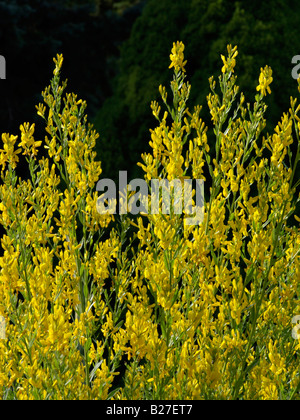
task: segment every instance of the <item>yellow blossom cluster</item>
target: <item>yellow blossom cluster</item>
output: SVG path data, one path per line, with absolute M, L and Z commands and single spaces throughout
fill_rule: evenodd
M 296 175 L 300 157 L 300 107 L 292 97 L 290 109 L 283 116 L 271 135 L 263 136 L 265 106 L 263 99 L 272 80 L 270 67 L 260 71 L 257 102 L 245 105 L 245 98 L 236 84 L 235 68 L 238 47 L 228 46 L 219 78 L 220 92 L 213 77 L 209 79 L 211 91 L 207 98 L 215 137 L 213 149 L 209 146 L 208 125 L 200 118 L 201 108 L 187 109 L 190 86 L 185 80 L 184 44 L 173 43 L 170 68 L 174 67 L 174 76 L 171 83 L 172 105 L 167 102 L 167 89 L 160 85 L 159 90 L 166 110 L 161 118 L 161 107 L 155 100 L 150 105 L 158 124 L 150 133 L 151 153 L 144 153 L 140 162 L 151 196 L 151 179 L 205 180 L 204 215 L 202 224 L 186 224 L 188 214 L 175 212 L 173 201 L 169 213 L 130 215 L 98 214 L 95 188 L 101 174 L 101 163 L 96 161 L 95 144 L 99 136 L 87 122 L 85 103 L 73 94 L 65 93 L 66 83 L 59 80 L 64 57 L 57 55 L 51 84 L 43 93 L 44 103 L 37 106 L 37 114 L 44 119 L 46 134 L 44 141 L 34 139 L 34 124 L 26 123 L 20 126 L 20 137 L 2 133 L 3 148 L 0 152 L 1 175 L 0 198 L 0 223 L 6 231 L 1 241 L 0 274 L 0 399 L 13 399 L 300 399 L 299 340 L 293 332 L 293 318 L 300 313 L 300 249 L 299 218 L 295 212 L 300 199 Z M 27 161 L 30 177 L 18 178 L 15 171 L 22 153 Z M 38 151 L 43 146 L 48 155 L 38 159 Z
M 261 68 L 261 72 L 259 78 L 259 85 L 256 87 L 257 91 L 261 91 L 262 96 L 266 96 L 266 92 L 271 93 L 271 90 L 269 86 L 272 82 L 273 81 L 272 74 L 272 70 L 269 66 L 265 66 L 265 69 Z
M 184 49 L 185 47 L 183 43 L 179 41 L 175 43 L 174 41 L 170 56 L 171 63 L 169 67 L 170 68 L 174 67 L 174 71 L 177 72 L 182 69 L 182 72 L 185 72 L 185 68 L 184 68 L 187 62 L 188 61 L 184 61 Z

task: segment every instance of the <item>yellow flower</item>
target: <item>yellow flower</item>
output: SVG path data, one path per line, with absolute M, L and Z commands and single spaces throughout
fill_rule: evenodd
M 178 41 L 175 43 L 173 43 L 173 47 L 171 51 L 170 57 L 171 63 L 169 67 L 170 68 L 174 67 L 175 72 L 178 72 L 181 68 L 182 72 L 186 72 L 184 67 L 188 61 L 184 61 L 184 52 L 183 54 L 184 48 L 185 48 L 183 43 Z
M 269 86 L 272 82 L 273 81 L 272 74 L 272 70 L 269 66 L 265 66 L 265 69 L 261 68 L 261 72 L 259 78 L 259 84 L 256 88 L 257 91 L 261 91 L 262 95 L 265 96 L 266 96 L 266 92 L 271 93 Z
M 19 159 L 17 155 L 21 152 L 20 148 L 15 150 L 14 146 L 18 136 L 10 135 L 7 133 L 3 133 L 2 136 L 2 140 L 4 147 L 4 149 L 0 149 L 0 164 L 4 170 L 6 162 L 10 163 L 12 169 L 16 168 L 17 164 L 19 161 Z
M 53 72 L 54 76 L 56 76 L 59 72 L 62 66 L 63 60 L 63 55 L 61 54 L 57 54 L 56 58 L 53 58 L 53 60 L 55 64 L 55 68 Z
M 30 126 L 29 127 L 29 123 L 24 123 L 24 124 L 20 126 L 21 136 L 21 141 L 19 144 L 24 150 L 23 155 L 30 155 L 35 156 L 37 153 L 37 147 L 41 146 L 42 141 L 35 141 L 33 136 L 35 127 L 35 123 Z
M 236 62 L 235 58 L 238 54 L 237 47 L 236 45 L 233 49 L 231 45 L 228 45 L 227 48 L 229 56 L 227 60 L 224 55 L 221 54 L 221 58 L 223 63 L 223 66 L 221 70 L 223 74 L 224 73 L 228 70 L 230 72 L 234 72 L 234 68 L 236 64 Z

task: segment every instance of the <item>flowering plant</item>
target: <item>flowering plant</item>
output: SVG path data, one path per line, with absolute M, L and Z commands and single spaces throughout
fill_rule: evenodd
M 87 122 L 85 103 L 73 94 L 64 94 L 67 82 L 59 82 L 63 56 L 57 55 L 52 83 L 43 93 L 44 103 L 37 106 L 38 113 L 45 121 L 47 134 L 44 141 L 34 139 L 34 123 L 20 126 L 21 142 L 16 135 L 2 134 L 3 148 L 0 152 L 1 177 L 0 198 L 0 221 L 6 232 L 1 241 L 3 254 L 0 258 L 0 316 L 5 322 L 5 334 L 0 340 L 0 397 L 4 399 L 300 399 L 299 336 L 292 333 L 292 318 L 299 313 L 300 249 L 299 227 L 291 222 L 298 202 L 296 170 L 300 157 L 299 133 L 300 123 L 298 101 L 292 98 L 289 112 L 283 115 L 273 134 L 263 137 L 265 105 L 262 98 L 270 92 L 271 68 L 261 69 L 255 104 L 249 105 L 241 92 L 239 98 L 234 71 L 238 48 L 228 45 L 228 57 L 221 56 L 223 64 L 218 92 L 214 78 L 209 79 L 211 91 L 207 98 L 215 139 L 213 151 L 208 143 L 207 127 L 200 117 L 201 107 L 197 105 L 192 112 L 186 107 L 191 87 L 186 78 L 183 43 L 177 41 L 170 57 L 174 73 L 171 88 L 173 100 L 169 105 L 165 86 L 159 89 L 166 111 L 161 117 L 161 106 L 155 100 L 150 107 L 159 124 L 151 133 L 151 153 L 143 154 L 140 165 L 150 186 L 150 179 L 204 179 L 210 186 L 206 194 L 204 220 L 200 225 L 186 225 L 181 214 L 145 214 L 134 218 L 127 214 L 120 217 L 97 213 L 95 185 L 102 173 L 93 148 L 99 136 Z M 18 178 L 15 171 L 21 154 L 26 157 L 30 175 L 28 179 Z M 47 149 L 48 157 L 38 158 L 41 145 Z M 291 153 L 291 144 L 297 142 L 296 155 Z

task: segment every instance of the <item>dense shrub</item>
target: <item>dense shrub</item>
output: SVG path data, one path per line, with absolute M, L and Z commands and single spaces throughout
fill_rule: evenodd
M 151 132 L 150 153 L 143 154 L 140 164 L 151 191 L 152 179 L 211 179 L 211 187 L 204 205 L 204 218 L 202 224 L 187 225 L 186 213 L 177 215 L 172 204 L 170 214 L 116 215 L 98 213 L 95 186 L 101 174 L 101 162 L 96 162 L 94 148 L 99 135 L 86 123 L 85 103 L 72 94 L 64 93 L 67 84 L 59 82 L 63 57 L 58 55 L 51 85 L 43 92 L 44 102 L 36 108 L 45 121 L 47 158 L 37 158 L 42 142 L 34 138 L 34 125 L 25 122 L 20 128 L 20 138 L 6 133 L 1 136 L 5 147 L 0 151 L 1 176 L 3 183 L 0 188 L 0 220 L 6 231 L 2 241 L 4 255 L 0 259 L 0 306 L 2 338 L 0 342 L 0 396 L 6 399 L 299 399 L 299 336 L 294 317 L 299 314 L 300 247 L 299 224 L 290 228 L 288 222 L 294 216 L 298 181 L 295 175 L 300 156 L 299 129 L 299 104 L 291 98 L 289 112 L 284 114 L 271 135 L 263 137 L 265 105 L 264 98 L 270 91 L 273 71 L 267 66 L 261 68 L 254 104 L 248 104 L 236 84 L 235 71 L 237 48 L 228 46 L 228 55 L 222 55 L 221 74 L 217 81 L 212 77 L 209 81 L 211 91 L 207 99 L 215 135 L 215 148 L 211 150 L 207 137 L 207 127 L 200 117 L 201 107 L 186 108 L 191 85 L 185 79 L 184 45 L 178 42 L 172 46 L 171 67 L 175 71 L 171 82 L 172 96 L 160 85 L 161 105 L 153 100 L 151 107 L 158 124 Z M 30 179 L 17 178 L 15 171 L 21 153 L 28 159 Z M 291 154 L 292 143 L 296 146 L 296 155 Z

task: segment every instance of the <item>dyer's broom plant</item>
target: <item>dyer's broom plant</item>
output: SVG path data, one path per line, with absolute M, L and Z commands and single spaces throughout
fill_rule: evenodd
M 63 56 L 57 55 L 51 85 L 43 92 L 44 104 L 37 105 L 37 112 L 45 121 L 46 136 L 42 142 L 34 139 L 35 125 L 27 123 L 20 126 L 20 137 L 2 133 L 0 205 L 0 220 L 5 232 L 1 241 L 0 304 L 1 326 L 0 353 L 0 398 L 5 399 L 300 399 L 299 348 L 298 325 L 293 323 L 300 313 L 300 253 L 299 219 L 295 213 L 299 182 L 295 177 L 300 156 L 299 132 L 300 128 L 299 104 L 291 97 L 291 108 L 283 116 L 271 135 L 263 135 L 265 109 L 264 96 L 271 92 L 272 72 L 268 66 L 261 70 L 254 104 L 245 103 L 245 96 L 239 93 L 234 72 L 238 50 L 229 45 L 227 57 L 221 56 L 223 64 L 217 85 L 213 78 L 209 79 L 211 91 L 207 99 L 211 115 L 214 144 L 208 141 L 208 127 L 200 117 L 201 107 L 197 106 L 191 111 L 186 107 L 191 87 L 186 79 L 183 43 L 173 43 L 170 68 L 174 71 L 171 87 L 172 101 L 168 101 L 166 87 L 159 87 L 165 112 L 155 100 L 150 107 L 159 124 L 150 132 L 152 153 L 142 154 L 141 166 L 150 189 L 151 179 L 205 179 L 204 218 L 202 224 L 188 225 L 185 213 L 124 215 L 98 214 L 96 184 L 101 175 L 101 165 L 93 151 L 98 135 L 88 123 L 85 113 L 86 104 L 73 94 L 65 93 L 66 83 L 59 82 Z M 21 154 L 27 159 L 29 177 L 18 178 L 16 172 Z M 41 157 L 41 147 L 47 149 L 47 156 Z

